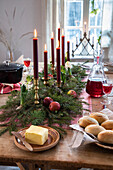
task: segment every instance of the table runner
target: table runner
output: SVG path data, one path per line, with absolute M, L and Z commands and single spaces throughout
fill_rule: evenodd
M 10 92 L 15 90 L 20 91 L 20 83 L 14 84 L 8 84 L 0 83 L 0 94 L 3 94 L 10 93 Z

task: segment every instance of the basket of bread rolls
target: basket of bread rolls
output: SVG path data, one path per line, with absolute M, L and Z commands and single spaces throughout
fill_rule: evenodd
M 109 118 L 105 113 L 99 112 L 94 112 L 89 115 L 90 116 L 85 116 L 81 117 L 78 121 L 79 126 L 84 128 L 84 130 L 86 133 L 94 135 L 100 143 L 110 145 L 113 147 L 113 120 L 109 120 Z

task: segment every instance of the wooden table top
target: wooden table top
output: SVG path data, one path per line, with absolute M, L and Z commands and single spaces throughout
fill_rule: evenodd
M 91 168 L 106 169 L 104 170 L 110 169 L 108 170 L 113 169 L 113 150 L 105 149 L 100 147 L 95 144 L 90 144 L 82 146 L 76 149 L 72 149 L 69 145 L 70 142 L 73 135 L 73 130 L 67 130 L 67 135 L 62 139 L 59 142 L 55 147 L 51 149 L 46 151 L 33 153 L 31 152 L 24 151 L 16 147 L 13 140 L 13 136 L 10 136 L 8 132 L 7 132 L 1 136 L 0 137 L 0 162 L 1 164 L 6 162 L 8 163 L 12 163 L 17 162 L 26 163 L 37 164 L 37 166 L 42 167 L 47 167 L 44 169 L 48 169 L 48 167 L 54 168 L 71 169 L 80 168 L 82 167 L 87 168 Z M 102 105 L 100 105 L 100 100 L 101 102 L 102 98 L 92 98 L 92 111 L 99 111 L 102 109 Z M 6 94 L 2 94 L 4 95 L 0 95 L 0 105 L 1 105 L 5 104 L 8 95 Z M 112 109 L 113 111 L 113 109 L 110 105 L 110 109 Z

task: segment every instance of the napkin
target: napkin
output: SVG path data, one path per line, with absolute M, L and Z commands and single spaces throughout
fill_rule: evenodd
M 110 109 L 106 108 L 100 111 L 101 112 L 107 115 L 109 119 L 113 120 L 113 113 Z
M 3 94 L 10 93 L 10 92 L 15 90 L 20 91 L 20 83 L 14 84 L 12 84 L 0 83 L 0 94 Z
M 84 132 L 83 128 L 81 128 L 78 124 L 74 124 L 69 126 L 74 129 L 74 134 L 72 138 L 71 143 L 68 145 L 73 148 L 78 148 L 80 146 L 85 145 L 90 143 L 94 143 L 98 141 L 96 140 L 95 136 L 94 139 L 91 137 L 85 132 Z
M 85 132 L 83 128 L 78 125 L 80 124 L 73 124 L 69 126 L 73 129 L 74 129 L 74 133 L 70 143 L 69 146 L 73 148 L 77 148 L 83 145 L 89 144 L 92 143 L 96 143 L 98 142 L 97 138 L 93 135 Z M 101 112 L 107 115 L 108 117 L 108 118 L 112 120 L 113 118 L 113 113 L 110 109 L 106 108 L 100 111 Z

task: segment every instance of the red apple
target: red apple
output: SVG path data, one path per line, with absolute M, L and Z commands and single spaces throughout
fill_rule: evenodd
M 43 101 L 43 105 L 45 106 L 49 106 L 52 101 L 53 103 L 53 99 L 49 97 L 45 97 Z
M 69 90 L 67 94 L 72 95 L 75 99 L 77 97 L 77 93 L 73 90 Z
M 58 111 L 60 108 L 60 104 L 57 102 L 54 102 L 50 103 L 49 107 L 50 111 Z

